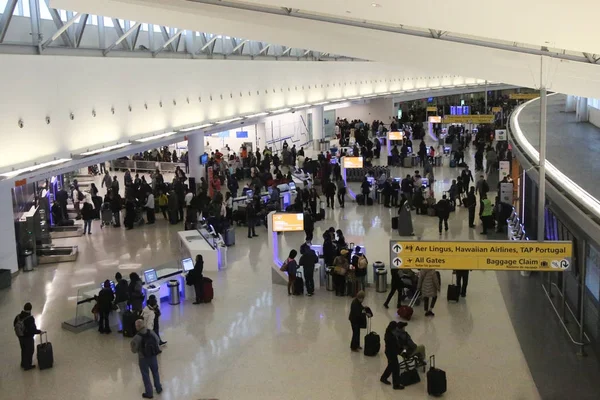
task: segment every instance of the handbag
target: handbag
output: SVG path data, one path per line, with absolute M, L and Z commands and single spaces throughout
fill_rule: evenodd
M 334 272 L 336 275 L 345 276 L 347 272 L 343 267 L 339 266 L 335 266 L 334 268 Z
M 280 271 L 285 272 L 288 270 L 288 265 L 287 261 L 283 263 L 280 269 Z
M 421 381 L 418 371 L 415 369 L 410 369 L 405 371 L 400 374 L 400 383 L 404 386 L 408 386 L 414 384 L 415 384 Z

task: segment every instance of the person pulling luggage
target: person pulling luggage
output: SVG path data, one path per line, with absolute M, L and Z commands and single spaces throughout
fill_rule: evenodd
M 32 309 L 32 305 L 28 302 L 24 306 L 22 311 L 15 318 L 13 322 L 14 331 L 18 338 L 21 350 L 21 368 L 27 371 L 35 368 L 37 366 L 33 362 L 34 349 L 35 345 L 34 338 L 35 334 L 42 334 L 46 331 L 39 330 L 36 325 L 35 319 L 31 313 Z
M 398 357 L 403 349 L 401 347 L 398 338 L 399 333 L 398 322 L 392 320 L 388 325 L 384 336 L 385 346 L 385 355 L 387 359 L 387 366 L 384 372 L 380 378 L 380 382 L 390 386 L 389 378 L 391 374 L 394 390 L 401 390 L 405 388 L 400 382 L 400 368 L 398 360 Z
M 353 352 L 358 352 L 363 349 L 360 345 L 360 330 L 362 326 L 366 326 L 366 317 L 372 317 L 372 315 L 367 308 L 363 306 L 363 303 L 366 295 L 364 291 L 360 290 L 352 301 L 350 309 L 349 318 L 352 330 L 352 337 L 350 347 Z

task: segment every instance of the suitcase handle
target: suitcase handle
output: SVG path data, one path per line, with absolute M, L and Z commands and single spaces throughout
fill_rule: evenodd
M 40 335 L 40 344 L 48 343 L 48 338 L 47 331 L 41 331 L 39 335 Z M 44 342 L 43 338 L 45 334 L 46 338 L 46 341 Z
M 431 355 L 429 358 L 430 364 L 430 369 L 433 368 L 435 369 L 435 355 Z
M 415 304 L 420 294 L 420 292 L 421 291 L 417 290 L 414 295 L 410 302 L 409 303 L 409 307 L 414 307 Z

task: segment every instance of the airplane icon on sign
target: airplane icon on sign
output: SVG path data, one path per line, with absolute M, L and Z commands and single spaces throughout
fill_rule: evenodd
M 406 245 L 406 250 L 408 251 L 412 251 L 413 247 L 412 245 Z

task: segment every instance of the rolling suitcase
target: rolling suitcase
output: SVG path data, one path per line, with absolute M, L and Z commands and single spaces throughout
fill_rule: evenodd
M 359 281 L 356 279 L 349 279 L 347 280 L 346 281 L 346 292 L 347 296 L 354 298 L 357 294 L 359 290 Z
M 453 159 L 451 159 L 449 163 L 450 168 L 455 168 L 456 166 L 456 161 Z
M 416 291 L 413 297 L 407 306 L 402 306 L 398 309 L 397 314 L 398 314 L 400 318 L 410 321 L 412 317 L 414 310 L 413 308 L 421 292 L 417 291 Z
M 393 217 L 391 221 L 393 231 L 398 229 L 399 221 L 399 217 Z
M 225 245 L 229 247 L 230 246 L 235 245 L 235 229 L 232 225 L 232 227 L 230 227 L 225 231 L 224 240 Z
M 368 198 L 367 196 L 367 204 L 368 206 L 372 206 L 373 204 L 373 198 L 369 196 Z
M 380 349 L 381 345 L 380 336 L 375 332 L 371 331 L 371 318 L 367 318 L 367 334 L 364 338 L 364 356 L 373 356 L 377 355 Z
M 459 301 L 460 291 L 458 286 L 457 286 L 454 281 L 455 275 L 453 272 L 452 276 L 452 280 L 451 284 L 448 285 L 447 294 L 447 301 L 452 301 L 457 302 Z
M 37 356 L 38 366 L 40 370 L 49 369 L 53 367 L 53 360 L 54 362 L 52 344 L 48 340 L 47 333 L 41 333 L 40 336 L 40 344 L 37 345 Z M 43 336 L 46 335 L 46 340 L 44 343 Z
M 203 280 L 203 302 L 205 303 L 209 303 L 213 300 L 214 296 L 214 292 L 213 288 L 212 281 L 210 278 L 204 277 Z
M 403 167 L 406 168 L 411 168 L 413 165 L 412 157 L 408 156 L 405 156 L 403 160 Z
M 122 319 L 122 332 L 124 337 L 134 337 L 136 333 L 135 322 L 137 319 L 138 315 L 130 310 L 126 310 L 123 314 Z
M 361 205 L 364 204 L 364 195 L 362 194 L 357 194 L 356 197 L 356 202 Z
M 421 381 L 419 374 L 416 368 L 412 368 L 414 369 L 409 369 L 405 371 L 400 374 L 400 382 L 403 386 L 407 386 L 418 383 Z
M 428 394 L 434 396 L 440 396 L 446 392 L 447 388 L 447 383 L 446 374 L 443 370 L 435 368 L 435 357 L 433 354 L 430 358 L 430 368 L 427 374 L 427 386 Z
M 304 294 L 304 281 L 301 274 L 297 274 L 295 279 L 294 282 L 293 289 L 293 293 L 294 295 L 299 296 Z

